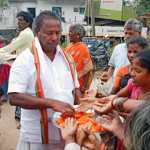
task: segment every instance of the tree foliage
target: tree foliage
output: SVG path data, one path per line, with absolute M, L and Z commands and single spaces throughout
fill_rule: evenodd
M 140 1 L 137 3 L 137 7 L 136 11 L 138 15 L 143 15 L 149 12 L 150 12 L 150 0 L 134 0 L 136 1 Z
M 0 0 L 0 7 L 4 7 L 8 6 L 8 0 Z

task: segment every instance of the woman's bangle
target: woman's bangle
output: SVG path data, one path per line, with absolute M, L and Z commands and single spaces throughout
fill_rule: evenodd
M 115 99 L 115 105 L 113 102 L 113 106 L 117 111 L 122 112 L 124 111 L 123 106 L 123 105 L 128 98 L 124 97 L 117 97 L 119 98 Z

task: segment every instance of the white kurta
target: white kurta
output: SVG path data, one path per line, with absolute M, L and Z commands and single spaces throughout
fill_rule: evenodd
M 74 84 L 73 81 L 69 67 L 62 54 L 60 47 L 58 47 L 57 50 L 54 60 L 52 62 L 43 52 L 43 55 L 41 59 L 43 59 L 44 63 L 41 67 L 42 67 L 41 72 L 41 78 L 45 97 L 48 98 L 56 99 L 71 104 L 72 106 L 74 102 L 74 98 L 72 92 L 74 88 Z M 8 92 L 9 93 L 15 92 L 20 93 L 26 93 L 30 94 L 34 96 L 36 95 L 35 87 L 36 79 L 36 71 L 34 62 L 34 58 L 32 54 L 30 49 L 26 50 L 20 54 L 13 64 L 10 73 Z M 41 116 L 40 115 L 40 111 L 37 109 L 21 109 L 21 130 L 20 135 L 21 141 L 32 142 L 41 143 L 41 133 L 40 120 Z M 58 134 L 59 130 L 54 127 L 52 123 L 50 123 L 49 126 L 49 133 L 50 131 L 49 136 L 50 141 L 55 141 L 59 139 L 59 137 L 55 136 L 56 131 Z M 53 119 L 54 113 L 51 109 L 48 109 L 48 115 L 49 119 Z M 77 81 L 76 87 L 79 87 L 79 83 Z

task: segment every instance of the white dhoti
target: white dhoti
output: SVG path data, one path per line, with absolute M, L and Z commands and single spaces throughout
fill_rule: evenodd
M 17 146 L 17 149 L 15 150 L 64 150 L 64 142 L 58 143 L 44 144 L 37 143 L 33 143 L 20 141 L 19 142 Z

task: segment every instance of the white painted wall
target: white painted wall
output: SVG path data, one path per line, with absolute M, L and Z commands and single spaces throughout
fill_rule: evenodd
M 8 8 L 0 9 L 0 29 L 14 29 L 16 25 L 16 14 L 17 12 L 15 7 L 10 7 Z
M 16 14 L 21 10 L 22 10 L 26 11 L 28 7 L 29 8 L 36 8 L 36 15 L 37 15 L 43 10 L 52 10 L 52 7 L 61 7 L 62 9 L 62 17 L 64 17 L 67 25 L 70 24 L 68 25 L 75 23 L 79 23 L 83 24 L 84 23 L 83 18 L 84 20 L 84 15 L 79 14 L 79 12 L 73 12 L 74 8 L 85 7 L 85 3 L 84 0 L 49 0 L 45 1 L 41 0 L 37 0 L 37 2 L 31 2 L 15 3 L 11 3 L 9 7 L 6 10 L 0 11 L 0 29 L 15 28 L 16 26 Z M 6 15 L 5 16 L 3 12 L 5 12 Z

